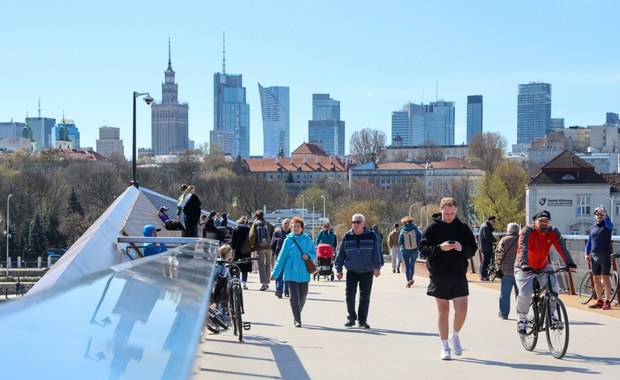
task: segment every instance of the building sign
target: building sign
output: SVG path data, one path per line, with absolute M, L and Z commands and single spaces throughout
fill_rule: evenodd
M 568 206 L 572 207 L 573 205 L 573 200 L 571 199 L 549 198 L 544 197 L 539 199 L 539 204 L 542 206 L 547 206 L 551 207 L 556 206 Z

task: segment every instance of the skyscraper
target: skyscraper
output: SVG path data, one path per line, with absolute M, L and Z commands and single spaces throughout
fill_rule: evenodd
M 246 101 L 246 89 L 242 84 L 242 74 L 231 75 L 226 73 L 225 62 L 225 47 L 223 50 L 223 57 L 222 73 L 214 73 L 214 82 L 213 86 L 214 92 L 214 128 L 210 133 L 210 143 L 212 148 L 216 146 L 220 153 L 243 158 L 249 157 L 250 125 L 250 109 L 249 105 Z
M 530 82 L 529 84 L 519 84 L 517 119 L 517 144 L 528 144 L 534 140 L 545 136 L 546 132 L 551 129 L 551 84 L 540 82 Z
M 424 144 L 432 143 L 439 145 L 454 145 L 455 121 L 455 107 L 454 102 L 447 102 L 442 99 L 425 106 L 425 112 L 424 125 L 425 133 Z
M 52 142 L 52 131 L 55 125 L 55 118 L 45 118 L 40 116 L 33 118 L 26 118 L 26 123 L 32 131 L 32 138 L 35 144 L 35 150 L 40 150 L 44 148 L 49 148 L 53 147 Z
M 108 158 L 109 158 L 115 155 L 123 156 L 124 152 L 123 140 L 120 137 L 120 128 L 110 127 L 104 126 L 99 128 L 99 139 L 96 140 L 96 152 Z
M 425 109 L 424 105 L 419 104 L 408 103 L 404 105 L 402 110 L 392 112 L 392 142 L 399 135 L 402 140 L 402 146 L 419 146 L 424 144 L 424 119 Z
M 334 156 L 345 156 L 345 122 L 340 120 L 340 102 L 336 100 L 331 99 L 329 94 L 313 94 L 313 119 L 309 121 L 308 126 L 309 142 L 317 144 L 327 153 Z
M 483 130 L 483 95 L 472 95 L 467 97 L 467 144 L 469 144 L 472 138 L 477 134 L 481 134 Z
M 57 125 L 54 129 L 54 141 L 71 141 L 71 148 L 80 148 L 80 133 L 74 121 L 70 119 L 65 119 L 63 115 L 62 122 Z M 61 130 L 65 130 L 67 135 L 62 137 L 61 136 Z
M 178 154 L 187 150 L 189 141 L 188 134 L 188 110 L 189 108 L 187 103 L 179 103 L 178 98 L 178 85 L 175 81 L 175 73 L 171 66 L 171 49 L 169 40 L 169 55 L 168 66 L 165 72 L 165 80 L 162 84 L 162 97 L 161 102 L 155 102 L 151 105 L 152 119 L 152 129 L 151 134 L 153 155 L 159 155 Z
M 262 114 L 263 125 L 264 157 L 277 157 L 281 149 L 284 158 L 290 156 L 290 134 L 289 87 L 275 86 L 265 88 L 259 82 L 258 84 Z

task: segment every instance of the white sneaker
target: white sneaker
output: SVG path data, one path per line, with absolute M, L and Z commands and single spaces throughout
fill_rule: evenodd
M 443 360 L 451 360 L 451 355 L 450 348 L 444 348 L 442 347 L 440 354 L 440 359 Z
M 455 355 L 460 356 L 462 353 L 462 349 L 459 336 L 457 335 L 451 334 L 449 338 L 449 341 L 451 345 Z

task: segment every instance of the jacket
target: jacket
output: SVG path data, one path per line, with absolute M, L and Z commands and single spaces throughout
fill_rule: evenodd
M 278 278 L 281 272 L 284 271 L 283 278 L 284 281 L 302 282 L 310 282 L 310 274 L 306 268 L 304 261 L 302 257 L 302 253 L 308 255 L 310 260 L 314 261 L 316 258 L 316 250 L 311 238 L 305 232 L 298 235 L 293 233 L 289 233 L 284 241 L 271 275 L 272 278 Z M 296 245 L 293 240 L 297 243 Z
M 325 231 L 324 229 L 320 231 L 315 240 L 315 245 L 321 244 L 322 243 L 329 244 L 334 249 L 336 249 L 337 245 L 337 239 L 333 231 L 334 230 Z
M 335 262 L 337 273 L 342 273 L 343 265 L 349 271 L 360 273 L 365 273 L 380 269 L 383 263 L 383 258 L 381 252 L 381 248 L 377 239 L 375 232 L 365 227 L 363 231 L 360 235 L 356 235 L 352 229 L 346 232 L 341 241 L 340 247 L 337 254 Z
M 410 254 L 417 253 L 422 235 L 422 233 L 414 223 L 405 223 L 401 231 L 398 238 L 398 243 L 400 246 L 400 251 L 404 253 Z M 418 248 L 409 250 L 405 248 L 405 242 L 403 234 L 403 231 L 415 231 L 416 240 L 416 244 Z
M 249 237 L 250 246 L 252 251 L 260 251 L 271 250 L 271 246 L 265 247 L 260 247 L 257 241 L 258 235 L 256 231 L 256 227 L 260 225 L 266 225 L 268 234 L 268 238 L 271 240 L 274 232 L 274 228 L 272 224 L 268 222 L 263 219 L 259 219 L 254 222 L 250 228 Z
M 497 246 L 495 257 L 495 262 L 498 269 L 501 270 L 504 275 L 514 275 L 514 264 L 516 259 L 518 246 L 518 234 L 513 234 L 502 237 Z
M 592 254 L 594 258 L 611 255 L 611 244 L 610 246 L 612 232 L 613 228 L 613 224 L 608 215 L 604 220 L 599 223 L 596 223 L 589 227 L 588 238 L 585 249 L 585 253 L 588 255 Z
M 480 247 L 480 251 L 485 255 L 489 255 L 493 253 L 493 244 L 496 240 L 493 234 L 494 229 L 492 225 L 487 221 L 480 226 L 479 235 L 479 240 L 478 242 Z
M 535 270 L 543 270 L 549 263 L 549 253 L 551 246 L 554 246 L 564 262 L 568 265 L 575 265 L 558 229 L 554 227 L 550 227 L 548 231 L 543 232 L 534 225 L 528 225 L 522 229 L 519 238 L 516 266 L 520 267 L 524 265 L 528 265 Z
M 431 276 L 462 276 L 466 275 L 468 264 L 468 259 L 475 255 L 477 248 L 475 238 L 469 227 L 456 218 L 449 224 L 441 220 L 440 214 L 434 214 L 433 220 L 425 230 L 419 245 L 420 258 L 426 259 L 426 266 Z M 454 250 L 446 251 L 442 251 L 439 245 L 444 242 L 451 240 L 460 242 L 463 248 L 461 252 Z

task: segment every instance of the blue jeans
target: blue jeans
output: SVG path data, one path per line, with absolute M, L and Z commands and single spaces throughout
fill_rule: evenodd
M 403 259 L 405 263 L 405 270 L 407 282 L 413 279 L 413 277 L 415 269 L 415 263 L 417 259 L 418 255 L 418 251 L 417 250 L 413 253 L 409 253 L 406 251 L 402 251 Z
M 503 317 L 507 318 L 509 314 L 511 298 L 511 292 L 514 287 L 515 293 L 515 298 L 519 293 L 516 283 L 515 276 L 513 275 L 504 275 L 501 279 L 501 287 L 499 301 L 499 307 L 500 313 Z
M 493 257 L 493 253 L 492 252 L 484 253 L 483 251 L 482 257 L 482 261 L 480 267 L 480 277 L 485 279 L 489 279 L 487 271 L 490 264 L 491 258 Z
M 361 323 L 366 323 L 368 314 L 374 272 L 373 271 L 362 273 L 347 271 L 346 274 L 346 292 L 345 290 L 348 315 L 348 319 L 353 321 L 357 320 Z M 357 312 L 356 311 L 355 304 L 358 285 L 360 290 L 359 305 Z

